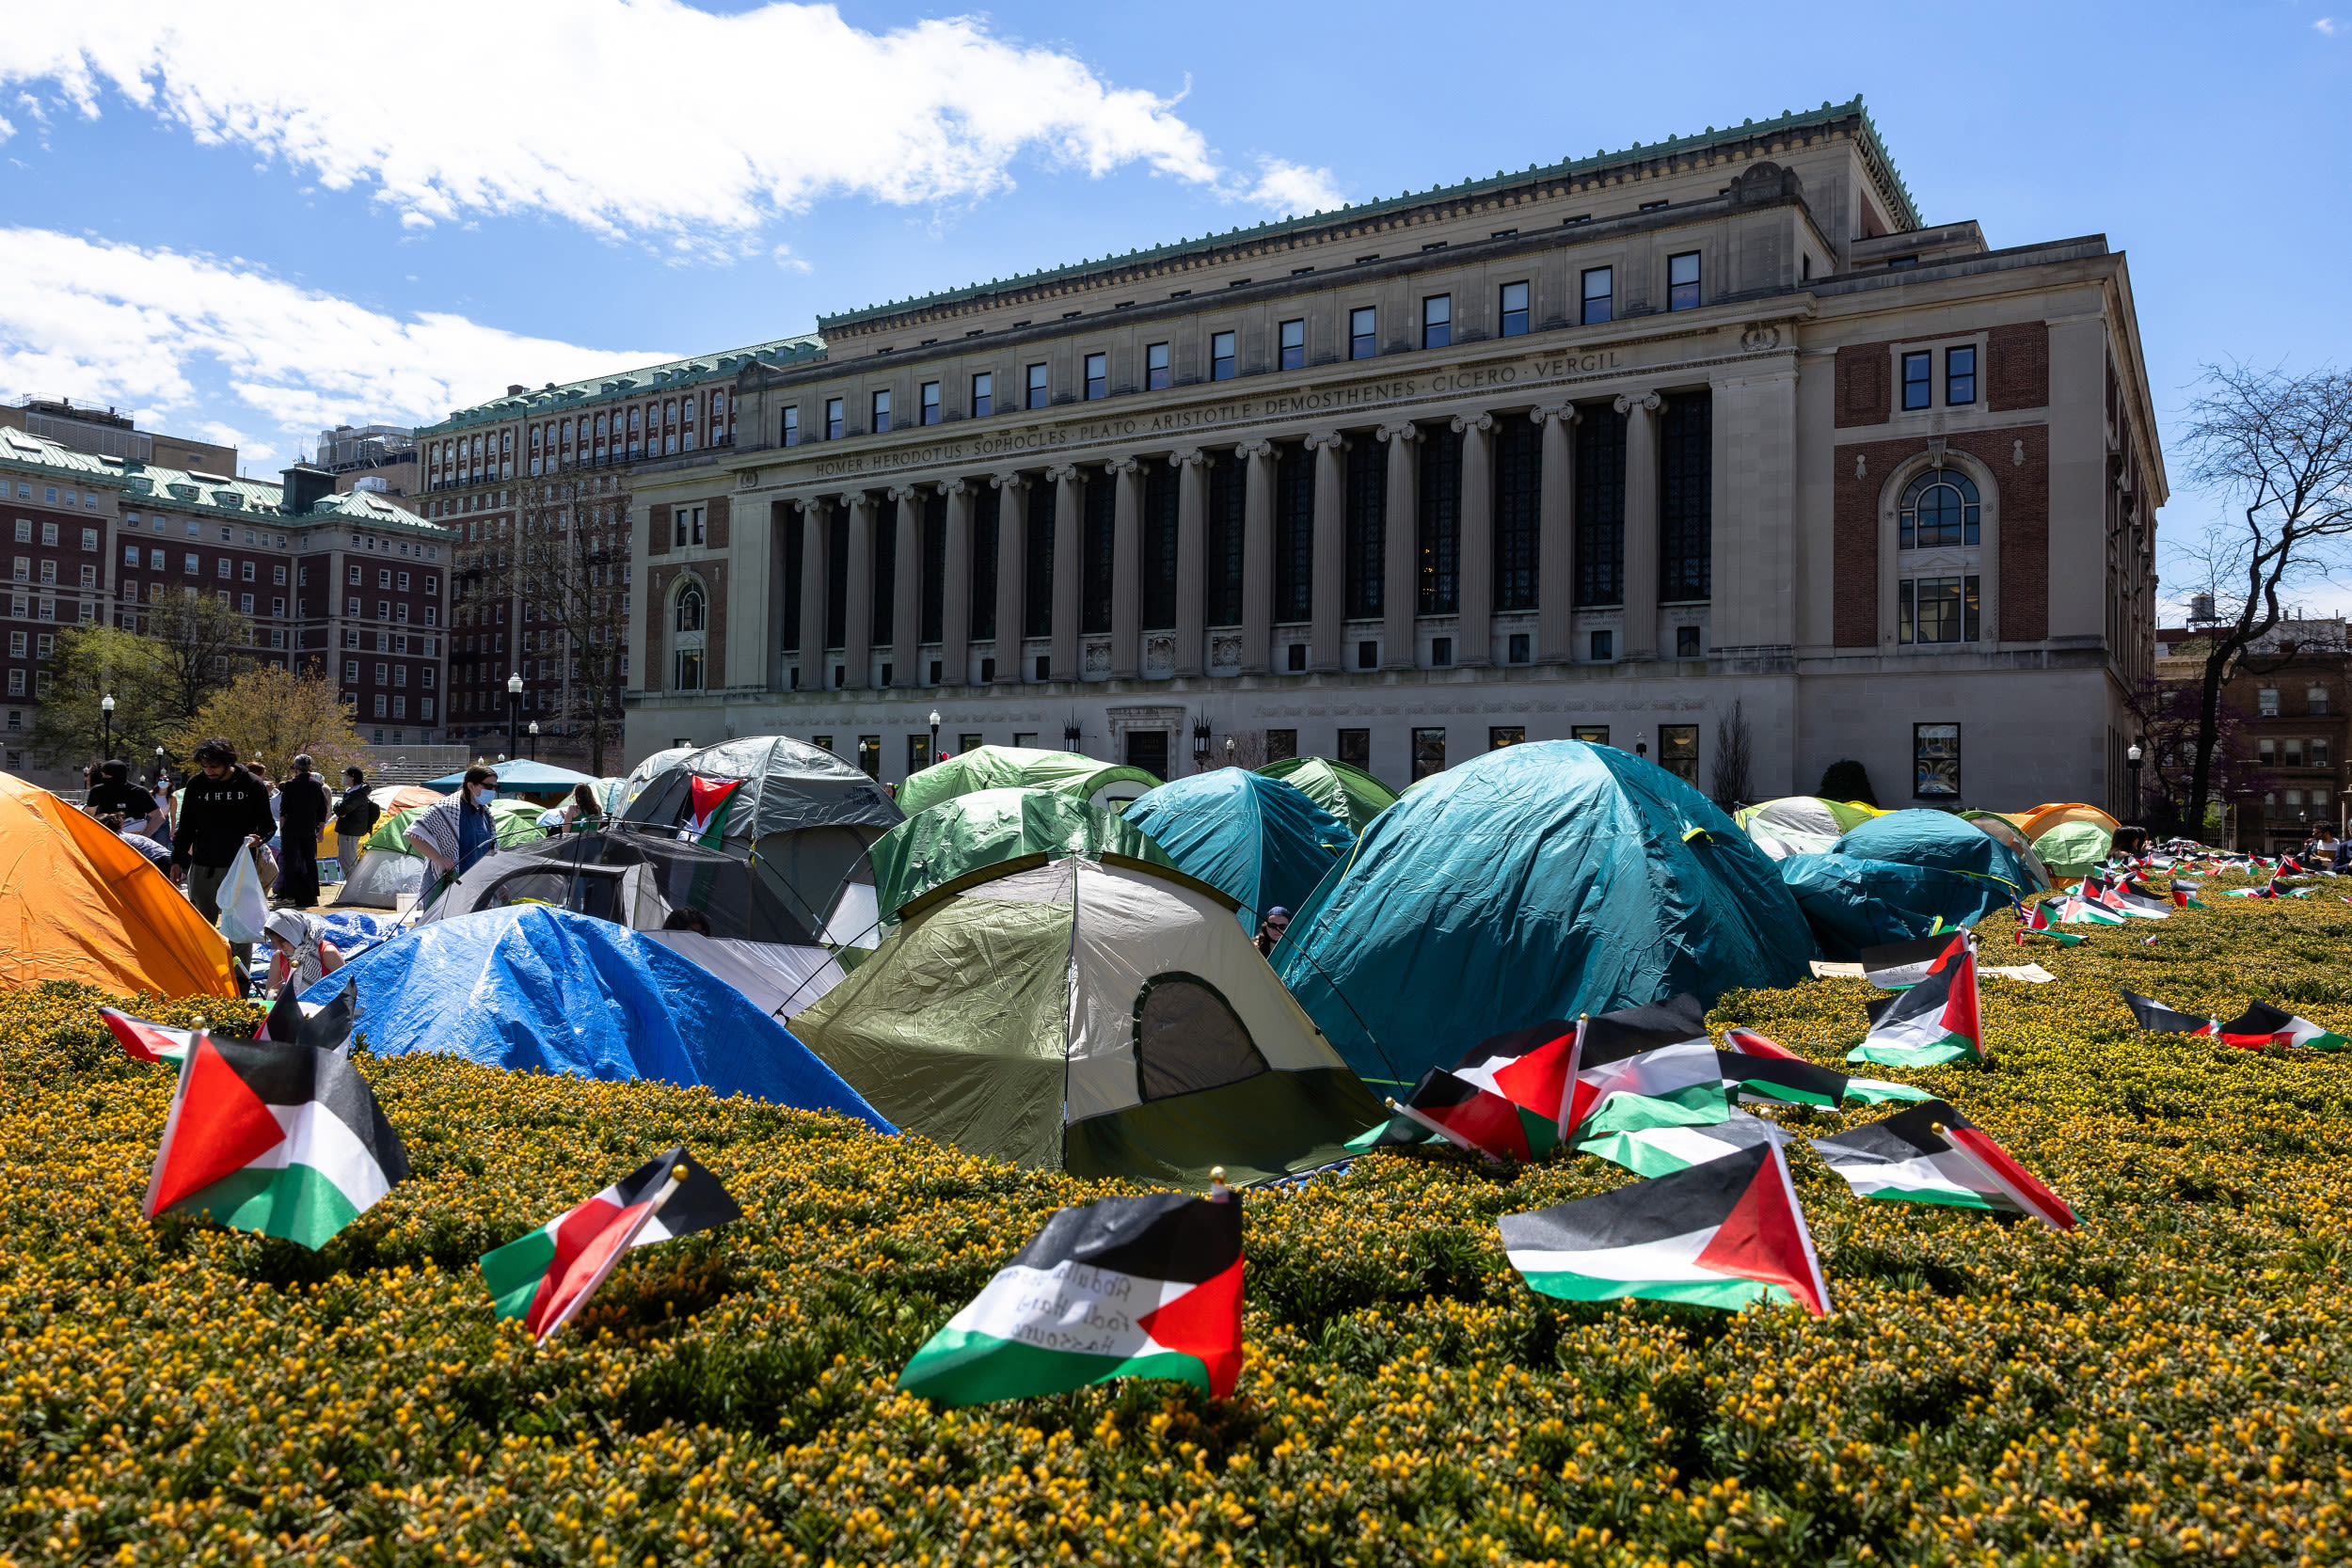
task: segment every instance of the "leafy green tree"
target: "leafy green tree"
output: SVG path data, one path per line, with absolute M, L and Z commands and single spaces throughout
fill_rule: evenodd
M 242 759 L 260 759 L 274 778 L 290 773 L 292 758 L 299 752 L 312 756 L 314 772 L 332 782 L 346 765 L 364 765 L 368 755 L 335 681 L 323 675 L 292 673 L 275 664 L 260 663 L 215 691 L 178 730 L 173 744 L 180 755 L 191 754 L 198 741 L 216 735 L 230 740 Z
M 114 753 L 139 764 L 183 721 L 187 714 L 178 706 L 179 689 L 164 645 L 153 638 L 103 626 L 77 626 L 61 629 L 51 665 L 53 687 L 37 710 L 29 738 L 33 752 L 50 766 L 70 766 L 99 758 L 106 726 L 101 704 L 110 694 L 115 700 L 112 727 Z

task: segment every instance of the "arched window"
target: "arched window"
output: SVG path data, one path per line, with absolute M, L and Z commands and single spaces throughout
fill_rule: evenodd
M 1950 468 L 1935 468 L 1923 473 L 1906 489 L 1899 515 L 1899 548 L 1976 546 L 1979 543 L 1980 502 L 1977 487 L 1965 474 Z
M 681 632 L 699 632 L 705 628 L 705 600 L 702 589 L 691 585 L 680 593 L 675 602 L 675 629 Z

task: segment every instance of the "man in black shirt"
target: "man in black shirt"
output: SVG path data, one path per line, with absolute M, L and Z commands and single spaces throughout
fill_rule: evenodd
M 281 872 L 276 892 L 286 906 L 306 909 L 318 903 L 320 895 L 316 853 L 320 836 L 331 812 L 331 801 L 324 784 L 310 771 L 311 757 L 300 753 L 294 758 L 294 774 L 280 782 L 278 817 Z
M 84 804 L 95 814 L 120 813 L 130 832 L 151 834 L 162 827 L 161 814 L 154 797 L 147 790 L 129 782 L 127 763 L 110 759 L 100 765 L 98 781 L 89 788 Z
M 176 881 L 183 879 L 192 903 L 210 924 L 218 922 L 217 891 L 238 855 L 264 843 L 274 830 L 266 786 L 238 765 L 235 749 L 225 737 L 214 736 L 200 743 L 194 755 L 201 771 L 188 782 L 172 847 L 172 873 Z M 240 972 L 250 958 L 251 943 L 230 944 Z
M 381 818 L 382 813 L 370 797 L 362 769 L 350 766 L 343 771 L 347 786 L 333 807 L 334 825 L 338 839 L 340 880 L 347 882 L 356 872 L 364 840 Z

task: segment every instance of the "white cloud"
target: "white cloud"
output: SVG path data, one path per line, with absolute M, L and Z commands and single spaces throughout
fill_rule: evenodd
M 604 234 L 739 232 L 837 193 L 899 204 L 971 200 L 1009 187 L 1024 156 L 1097 176 L 1136 163 L 1233 199 L 1287 210 L 1339 204 L 1327 171 L 1268 161 L 1256 182 L 1222 168 L 1201 134 L 1174 113 L 1175 99 L 1110 85 L 1072 54 L 999 39 L 977 17 L 937 19 L 878 34 L 850 26 L 832 6 L 774 3 L 723 17 L 672 0 L 416 0 L 387 28 L 382 8 L 332 0 L 119 0 L 119 4 L 44 7 L 15 17 L 0 35 L 0 81 L 25 84 L 87 118 L 100 114 L 110 92 L 188 128 L 201 143 L 245 146 L 283 160 L 331 188 L 369 187 L 410 227 L 473 214 L 548 212 Z M 367 39 L 367 73 L 349 71 L 352 38 Z
M 2337 35 L 2342 25 L 2335 18 L 2324 17 L 2315 20 L 2312 24 L 2314 29 L 2324 36 L 2332 37 Z
M 278 279 L 244 261 L 97 242 L 44 230 L 0 229 L 0 274 L 11 281 L 0 293 L 0 396 L 59 395 L 133 409 L 149 426 L 235 433 L 244 420 L 264 427 L 262 440 L 240 440 L 250 456 L 279 450 L 265 439 L 274 433 L 289 446 L 309 444 L 319 429 L 342 422 L 422 423 L 501 392 L 506 385 L 565 381 L 675 357 L 659 351 L 615 353 L 514 334 L 442 312 L 398 317 Z
M 1261 158 L 1259 179 L 1249 187 L 1247 199 L 1271 213 L 1304 215 L 1343 206 L 1346 200 L 1327 168 L 1307 166 L 1277 159 Z

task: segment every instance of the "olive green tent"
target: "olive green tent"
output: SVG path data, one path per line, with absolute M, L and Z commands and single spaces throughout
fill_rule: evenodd
M 1782 798 L 1740 809 L 1733 819 L 1768 856 L 1778 861 L 1796 854 L 1826 853 L 1842 834 L 1881 814 L 1876 809 L 1857 802 L 1842 802 L 1811 796 Z
M 1170 866 L 1175 863 L 1148 835 L 1120 817 L 1071 796 L 1036 788 L 997 788 L 960 796 L 920 812 L 883 835 L 870 849 L 879 911 L 887 919 L 913 899 L 944 888 L 951 889 L 1065 856 L 1101 857 L 1107 854 Z
M 2081 878 L 2106 859 L 2112 847 L 2112 832 L 2093 821 L 2071 820 L 2049 827 L 2032 841 L 2033 849 L 2055 879 L 2072 880 Z
M 898 788 L 898 804 L 910 816 L 948 799 L 989 788 L 1027 787 L 1049 789 L 1111 810 L 1160 784 L 1160 779 L 1140 768 L 1104 763 L 1073 752 L 983 745 L 911 774 Z
M 1066 858 L 917 898 L 903 908 L 904 924 L 848 978 L 790 1022 L 793 1033 L 892 1122 L 972 1153 L 1088 1177 L 1123 1177 L 1203 1189 L 1219 1164 L 1236 1183 L 1344 1159 L 1344 1141 L 1384 1118 L 1382 1107 L 1294 1001 L 1241 929 L 1230 900 L 1176 871 L 1135 863 Z
M 1306 793 L 1314 803 L 1346 824 L 1352 833 L 1359 837 L 1366 824 L 1398 799 L 1397 793 L 1370 774 L 1346 764 L 1317 757 L 1282 759 L 1256 769 L 1260 773 L 1287 782 Z

